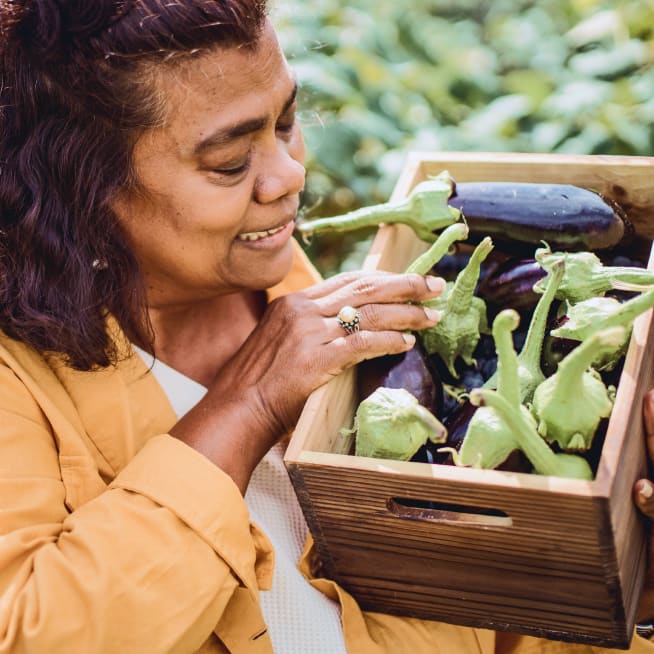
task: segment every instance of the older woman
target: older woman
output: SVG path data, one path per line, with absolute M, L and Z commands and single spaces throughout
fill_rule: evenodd
M 311 550 L 296 567 L 308 531 L 281 463 L 284 443 L 310 391 L 365 358 L 411 349 L 414 339 L 404 332 L 434 325 L 439 316 L 417 304 L 440 293 L 444 282 L 431 276 L 352 273 L 322 282 L 291 238 L 304 178 L 302 137 L 295 119 L 297 85 L 259 0 L 9 0 L 0 3 L 0 52 L 2 60 L 0 163 L 0 652 L 94 653 L 233 652 L 323 653 L 591 651 L 586 648 L 361 612 L 351 597 L 330 580 L 310 578 Z M 357 308 L 358 330 L 346 329 L 337 315 L 345 305 Z M 654 646 L 639 638 L 633 651 L 654 651 Z

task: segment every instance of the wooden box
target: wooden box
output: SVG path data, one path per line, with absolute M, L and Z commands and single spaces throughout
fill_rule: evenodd
M 535 475 L 352 456 L 352 439 L 338 434 L 341 428 L 351 426 L 355 409 L 355 368 L 315 391 L 307 402 L 287 452 L 286 465 L 327 574 L 354 595 L 364 609 L 624 649 L 629 647 L 646 564 L 646 526 L 631 500 L 632 485 L 646 470 L 641 408 L 643 394 L 653 384 L 652 311 L 637 319 L 595 479 L 591 482 Z M 411 156 L 392 196 L 399 199 L 426 177 L 447 169 L 456 181 L 502 180 L 569 183 L 590 188 L 616 200 L 625 208 L 638 236 L 633 248 L 650 248 L 654 231 L 654 158 L 637 157 L 478 153 L 416 153 Z M 381 226 L 364 264 L 365 268 L 400 271 L 426 247 L 408 227 Z M 420 508 L 422 502 L 436 508 Z

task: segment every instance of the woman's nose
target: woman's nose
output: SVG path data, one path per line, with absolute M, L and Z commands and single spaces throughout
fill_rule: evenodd
M 269 203 L 286 196 L 299 194 L 304 187 L 305 179 L 305 169 L 304 164 L 305 148 L 301 133 L 298 129 L 288 142 L 278 138 L 275 139 L 275 144 L 270 149 L 263 164 L 261 172 L 256 182 L 254 191 L 256 201 L 262 204 Z

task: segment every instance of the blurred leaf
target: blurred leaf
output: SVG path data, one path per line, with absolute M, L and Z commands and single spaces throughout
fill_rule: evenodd
M 543 111 L 552 115 L 571 118 L 577 117 L 584 112 L 597 110 L 610 98 L 612 88 L 609 83 L 595 80 L 577 80 L 562 85 L 544 102 Z
M 580 152 L 595 154 L 599 154 L 606 151 L 607 144 L 610 140 L 610 136 L 609 132 L 605 126 L 598 122 L 593 121 L 585 126 L 579 133 L 566 140 L 556 151 L 562 153 L 576 154 Z
M 337 65 L 335 61 L 329 57 L 320 53 L 314 53 L 311 59 L 297 61 L 293 63 L 293 68 L 297 77 L 298 83 L 303 89 L 311 94 L 313 101 L 321 104 L 336 105 L 350 102 L 355 95 L 355 91 L 347 71 L 344 67 Z
M 528 97 L 531 103 L 532 108 L 536 108 L 552 93 L 554 85 L 551 80 L 551 76 L 539 70 L 527 69 L 520 69 L 507 72 L 504 78 L 504 84 L 507 90 L 511 93 Z
M 570 130 L 569 124 L 563 121 L 550 120 L 541 122 L 535 125 L 531 133 L 531 141 L 533 145 L 533 150 L 540 152 L 554 151 L 565 139 L 568 135 Z
M 611 79 L 621 76 L 628 75 L 647 62 L 648 56 L 648 47 L 642 42 L 635 40 L 630 40 L 610 49 L 597 49 L 575 55 L 570 60 L 570 68 L 577 73 L 589 77 L 598 77 L 606 79 Z
M 616 9 L 611 9 L 600 11 L 591 15 L 574 26 L 566 33 L 565 37 L 572 47 L 577 48 L 596 42 L 601 42 L 609 39 L 611 40 L 624 34 L 625 27 L 620 12 Z

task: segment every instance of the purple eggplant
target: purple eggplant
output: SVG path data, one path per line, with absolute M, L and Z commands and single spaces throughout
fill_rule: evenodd
M 548 274 L 534 258 L 510 258 L 494 266 L 478 285 L 477 294 L 486 301 L 489 312 L 489 319 L 500 310 L 509 307 L 514 309 L 524 317 L 531 314 L 541 295 L 533 291 L 533 285 Z
M 445 170 L 441 173 L 417 184 L 405 198 L 357 209 L 342 215 L 320 218 L 298 224 L 298 232 L 305 236 L 324 231 L 343 232 L 384 224 L 402 223 L 411 227 L 419 238 L 428 242 L 434 241 L 434 234 L 463 218 L 470 230 L 468 242 L 476 244 L 486 237 L 491 237 L 497 250 L 516 256 L 531 256 L 544 240 L 553 250 L 576 251 L 608 251 L 619 245 L 624 246 L 633 236 L 634 230 L 622 208 L 614 202 L 589 189 L 567 184 L 504 181 L 456 183 Z
M 442 414 L 443 400 L 443 388 L 440 378 L 430 363 L 419 343 L 410 350 L 403 353 L 383 356 L 361 362 L 357 368 L 357 387 L 359 403 L 366 398 L 379 387 L 398 388 L 404 388 L 417 398 L 419 403 L 438 417 Z
M 448 434 L 446 442 L 439 447 L 453 448 L 458 451 L 462 443 L 468 427 L 469 422 L 477 408 L 468 401 L 464 400 L 442 421 L 447 430 Z M 450 452 L 441 452 L 434 452 L 434 463 L 453 464 L 452 456 Z
M 623 209 L 615 203 L 588 189 L 566 184 L 503 182 L 464 182 L 454 184 L 454 190 L 448 201 L 449 206 L 460 210 L 470 229 L 469 242 L 474 243 L 487 236 L 491 237 L 497 248 L 509 254 L 532 256 L 535 249 L 545 240 L 553 250 L 578 251 L 607 250 L 623 244 L 632 236 L 633 230 Z

